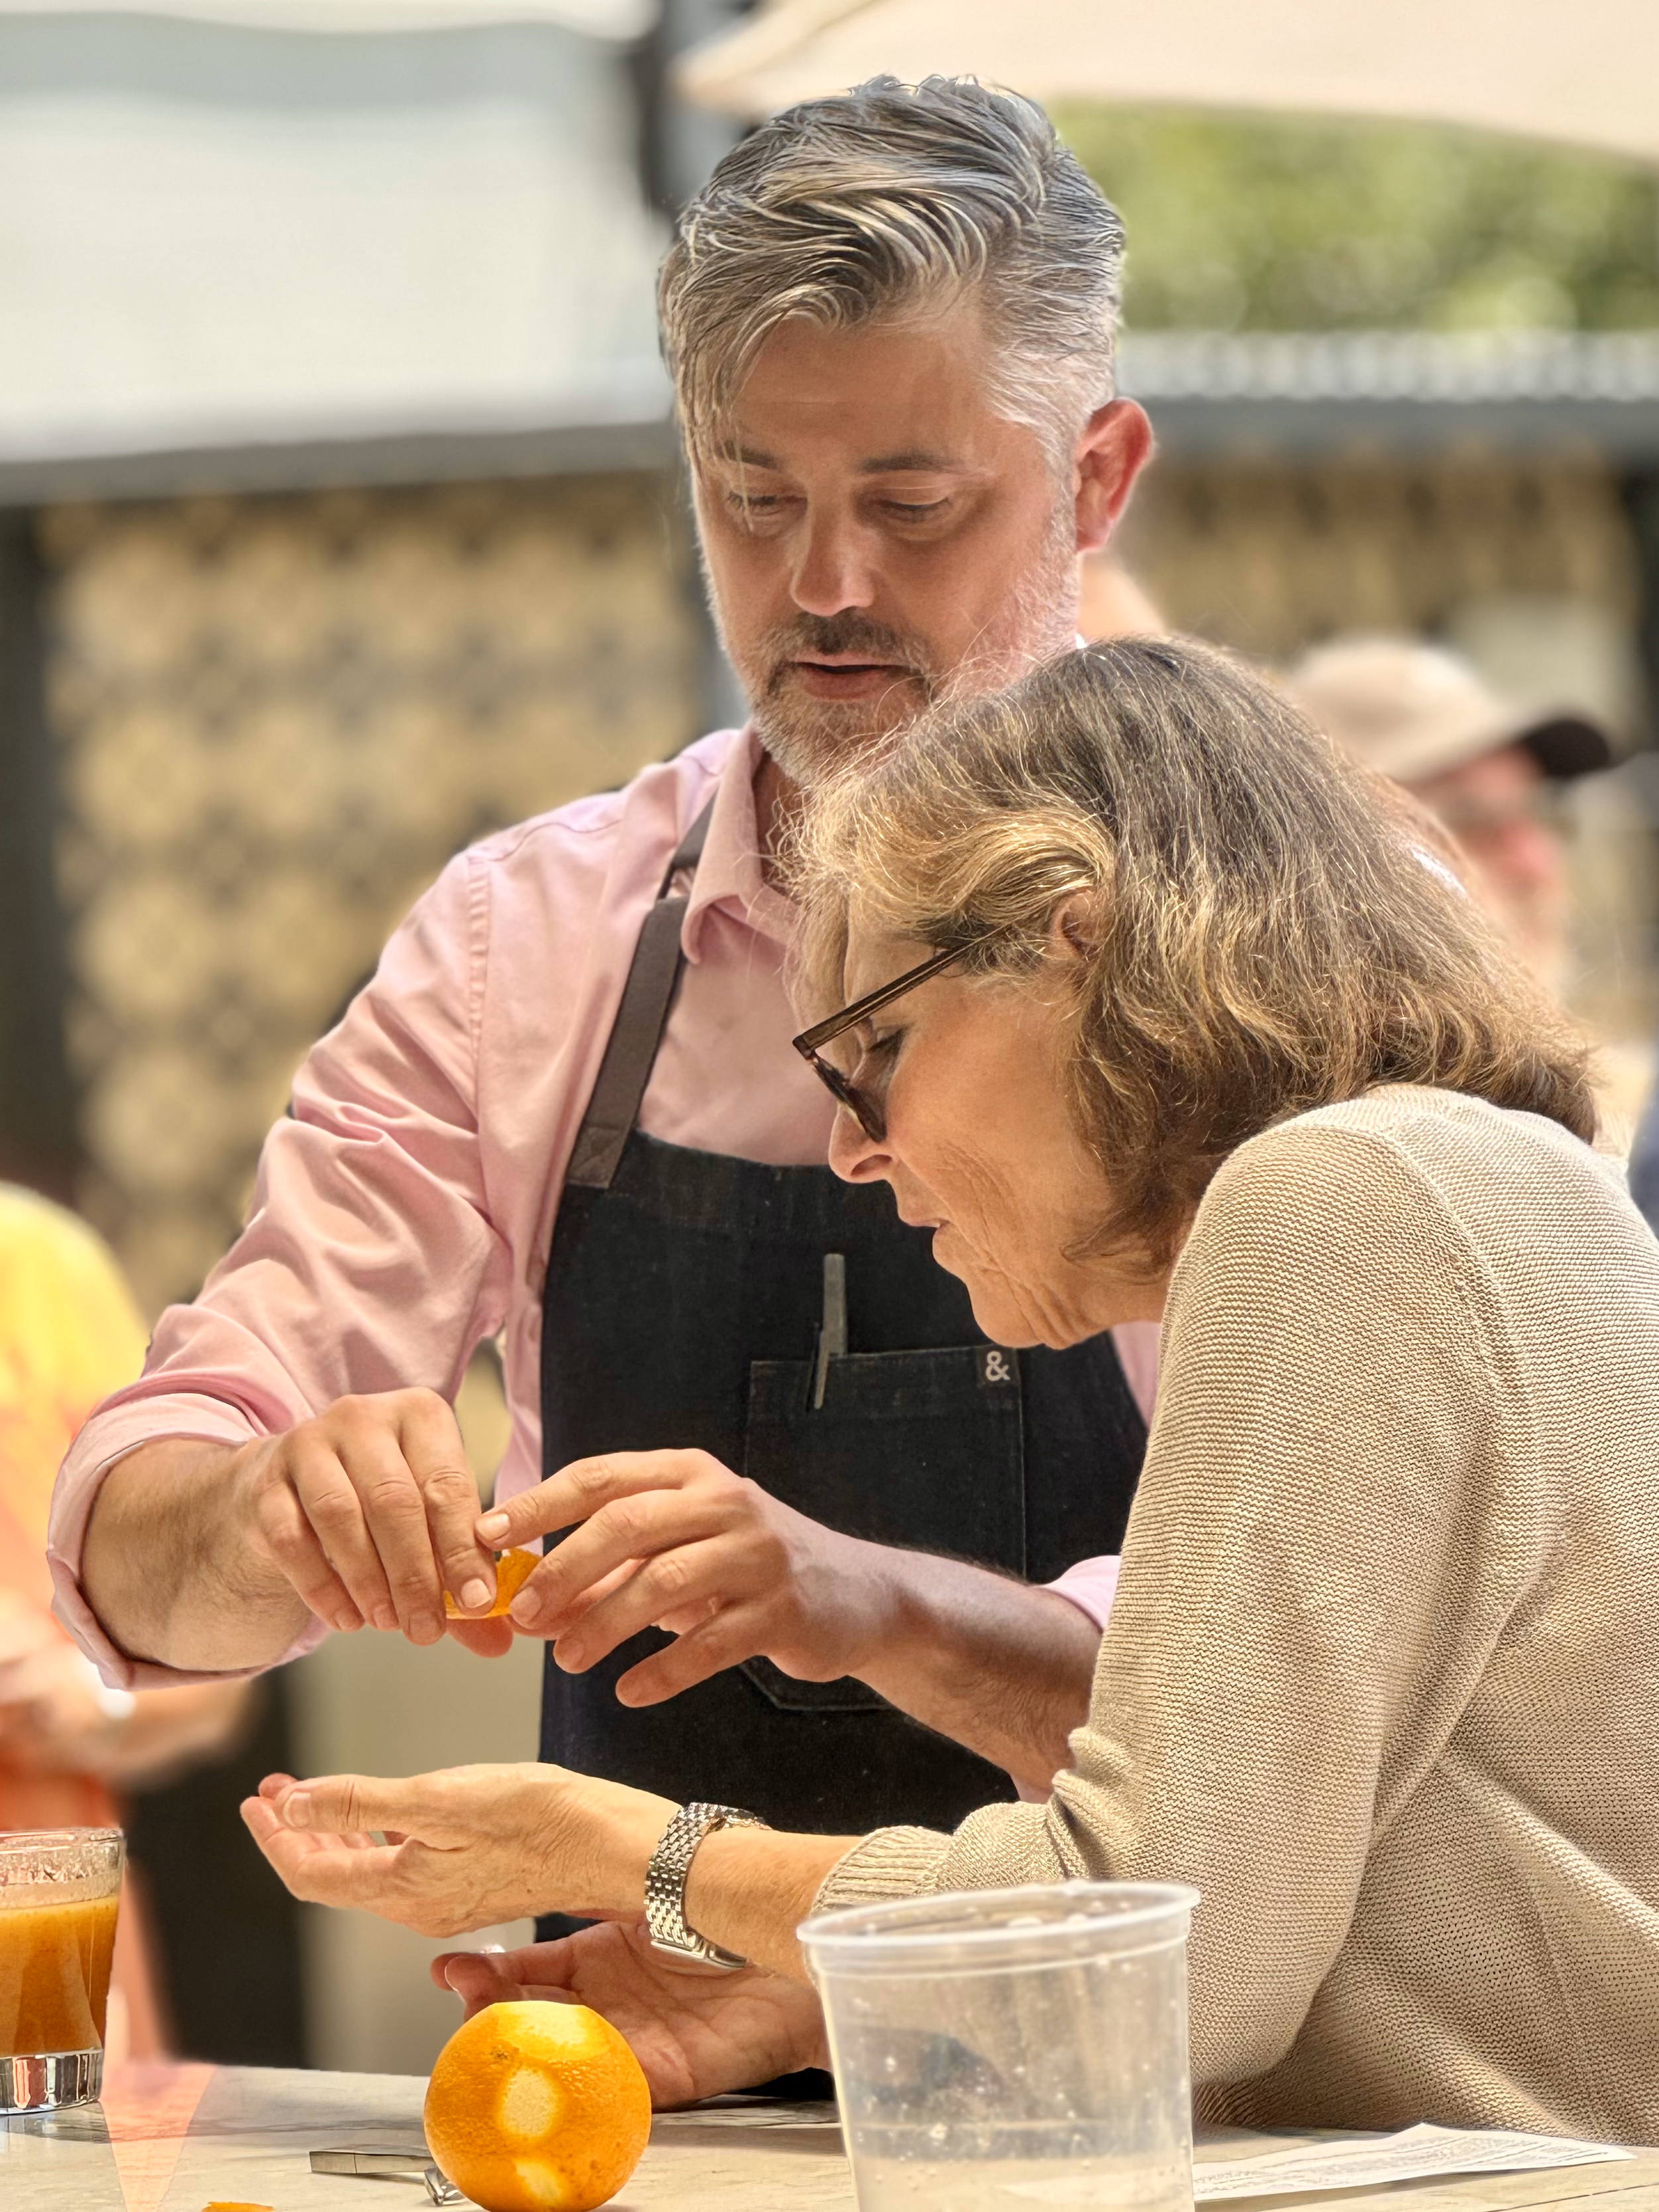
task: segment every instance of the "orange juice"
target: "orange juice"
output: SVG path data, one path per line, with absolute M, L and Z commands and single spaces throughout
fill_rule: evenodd
M 116 1894 L 50 1899 L 50 1886 L 42 1884 L 15 1893 L 21 1901 L 0 1903 L 0 2057 L 20 2057 L 98 2050 L 102 2046 L 118 1903 Z

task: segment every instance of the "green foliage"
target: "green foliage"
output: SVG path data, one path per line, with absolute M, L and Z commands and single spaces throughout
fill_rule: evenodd
M 1430 125 L 1224 117 L 1187 110 L 1075 106 L 1057 112 L 1060 130 L 1125 216 L 1130 241 L 1127 315 L 1131 326 L 1204 329 L 1485 328 L 1613 329 L 1659 326 L 1659 179 L 1650 168 L 1607 156 Z

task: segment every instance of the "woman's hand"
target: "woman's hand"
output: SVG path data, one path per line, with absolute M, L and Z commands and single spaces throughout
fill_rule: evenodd
M 559 1940 L 507 1953 L 450 1953 L 432 1961 L 432 1979 L 461 1996 L 467 2015 L 499 2001 L 532 2000 L 582 2002 L 604 2015 L 627 2039 L 647 2076 L 654 2105 L 659 2110 L 740 2088 L 805 2066 L 827 2064 L 821 2009 L 814 1992 L 798 1983 L 754 1967 L 735 1973 L 672 1960 L 652 1950 L 642 1921 L 629 1920 L 591 1928 Z
M 309 1901 L 365 1909 L 428 1936 L 442 1938 L 551 1909 L 596 1917 L 635 1916 L 642 1910 L 646 1868 L 676 1805 L 666 1799 L 540 1764 L 470 1766 L 401 1780 L 344 1776 L 300 1782 L 289 1776 L 270 1776 L 242 1807 L 243 1820 L 292 1893 Z
M 814 1523 L 702 1451 L 658 1450 L 580 1461 L 478 1520 L 480 1543 L 515 1547 L 579 1522 L 529 1577 L 510 1608 L 520 1630 L 552 1641 L 557 1663 L 569 1673 L 585 1672 L 637 1632 L 653 1626 L 674 1634 L 676 1643 L 627 1670 L 617 1682 L 617 1698 L 631 1707 L 657 1704 L 750 1656 L 763 1656 L 796 1679 L 825 1681 L 857 1670 L 890 1634 L 896 1607 L 884 1563 L 896 1555 Z

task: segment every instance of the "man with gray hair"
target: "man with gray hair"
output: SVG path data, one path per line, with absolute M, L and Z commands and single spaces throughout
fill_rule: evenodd
M 59 1480 L 52 1542 L 63 1614 L 112 1680 L 131 1686 L 264 1668 L 364 1625 L 499 1654 L 517 1628 L 549 1642 L 543 1756 L 681 1798 L 715 1773 L 731 1797 L 784 1826 L 856 1829 L 900 1818 L 949 1826 L 1015 1779 L 1043 1788 L 1085 1710 L 1097 1631 L 1145 1438 L 1146 1344 L 1125 1331 L 1067 1351 L 990 1346 L 973 1326 L 965 1294 L 879 1190 L 839 1184 L 823 1164 L 832 1106 L 790 1044 L 783 971 L 791 916 L 771 865 L 803 793 L 949 690 L 999 686 L 1075 635 L 1078 555 L 1104 544 L 1149 449 L 1146 417 L 1112 391 L 1122 234 L 1115 214 L 1031 103 L 937 78 L 912 90 L 887 79 L 777 116 L 732 151 L 682 218 L 662 276 L 661 306 L 714 611 L 753 714 L 611 793 L 510 830 L 457 858 L 390 942 L 375 977 L 307 1060 L 265 1150 L 247 1229 L 195 1302 L 162 1317 L 143 1376 L 88 1424 Z M 473 1347 L 500 1334 L 514 1428 L 494 1513 L 481 1516 L 450 1404 Z M 572 1530 L 498 1616 L 494 1550 Z M 863 1048 L 882 1069 L 902 1109 L 902 1042 L 890 1034 Z

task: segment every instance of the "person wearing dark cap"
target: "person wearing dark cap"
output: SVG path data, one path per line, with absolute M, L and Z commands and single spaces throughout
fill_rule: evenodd
M 1285 681 L 1294 701 L 1352 758 L 1407 787 L 1448 830 L 1467 858 L 1467 884 L 1542 982 L 1558 990 L 1564 969 L 1567 884 L 1563 843 L 1540 804 L 1545 786 L 1607 768 L 1614 757 L 1607 732 L 1576 709 L 1540 713 L 1506 701 L 1488 687 L 1469 663 L 1447 650 L 1408 638 L 1376 635 L 1345 637 L 1312 650 L 1292 667 Z

